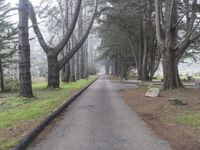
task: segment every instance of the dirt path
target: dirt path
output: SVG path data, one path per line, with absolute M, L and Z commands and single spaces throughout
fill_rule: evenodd
M 96 82 L 75 101 L 66 112 L 63 119 L 56 125 L 48 135 L 46 139 L 37 144 L 34 144 L 30 146 L 29 150 L 65 150 L 63 149 L 72 150 L 169 150 L 171 149 L 168 143 L 160 140 L 152 135 L 146 127 L 144 123 L 129 107 L 122 98 L 118 95 L 117 90 L 127 88 L 134 88 L 135 85 L 127 84 L 116 83 L 112 83 L 105 78 L 107 77 L 102 77 Z
M 146 87 L 142 87 L 137 89 L 131 89 L 120 91 L 120 95 L 125 99 L 127 103 L 145 122 L 149 129 L 153 131 L 159 137 L 168 141 L 173 149 L 174 150 L 200 150 L 200 132 L 198 128 L 193 126 L 196 121 L 198 127 L 198 115 L 200 111 L 200 105 L 199 100 L 200 94 L 199 90 L 195 89 L 183 89 L 167 91 L 162 91 L 159 97 L 153 98 L 145 97 L 145 93 L 147 89 Z M 180 99 L 187 103 L 187 105 L 180 106 L 176 105 L 171 105 L 168 99 L 173 97 Z M 181 116 L 182 120 L 189 121 L 190 124 L 185 124 L 181 122 L 176 121 L 176 117 Z M 186 114 L 190 114 L 189 119 Z

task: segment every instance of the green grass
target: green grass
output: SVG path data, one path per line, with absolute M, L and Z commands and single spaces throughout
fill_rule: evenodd
M 187 75 L 180 75 L 180 77 L 183 81 L 184 79 L 187 80 L 188 79 Z M 163 76 L 161 75 L 157 75 L 153 77 L 156 77 L 157 80 L 159 80 L 163 79 Z M 193 76 L 194 79 L 200 79 L 200 76 Z
M 200 79 L 200 76 L 194 76 L 195 79 Z
M 1 140 L 0 138 L 0 149 L 2 150 L 6 149 L 10 149 L 14 147 L 13 146 L 17 144 L 19 141 L 19 139 L 17 138 L 11 138 L 13 139 L 9 139 L 9 141 L 5 140 Z
M 69 92 L 73 90 L 79 89 L 87 85 L 93 80 L 94 80 L 94 77 L 91 77 L 87 80 L 80 80 L 76 82 L 72 83 L 61 83 L 61 88 L 55 89 L 46 89 L 46 83 L 34 83 L 33 86 L 34 96 L 37 98 L 32 99 L 28 99 L 15 96 L 0 99 L 0 132 L 3 131 L 14 128 L 16 124 L 19 124 L 25 122 L 32 121 L 39 122 L 43 118 L 49 114 L 63 103 L 69 98 L 70 94 Z M 8 140 L 5 139 L 4 135 L 0 135 L 0 148 L 1 150 L 10 148 L 11 147 L 17 143 L 17 141 L 24 135 L 19 135 L 15 138 L 12 138 Z
M 197 113 L 187 112 L 188 113 L 180 114 L 172 118 L 173 121 L 177 123 L 186 125 L 190 125 L 196 128 L 200 129 L 200 112 Z
M 155 79 L 159 80 L 163 79 L 163 76 L 161 75 L 155 75 L 154 78 L 157 78 Z

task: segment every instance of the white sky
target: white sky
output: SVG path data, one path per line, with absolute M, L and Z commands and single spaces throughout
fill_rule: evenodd
M 11 7 L 15 7 L 17 4 L 18 6 L 19 0 L 5 0 L 8 2 L 13 6 Z M 43 0 L 29 0 L 32 2 L 33 6 L 37 6 L 41 4 L 39 3 Z M 45 23 L 44 23 L 40 24 L 40 25 L 42 32 L 42 33 L 47 33 L 47 28 L 45 27 Z M 12 20 L 10 21 L 18 22 L 18 17 L 14 16 L 10 18 Z M 30 32 L 30 37 L 34 36 L 35 35 L 32 30 L 32 28 Z M 37 17 L 39 23 L 41 21 L 40 18 Z M 30 25 L 33 23 L 29 22 Z M 48 34 L 47 38 L 49 36 Z M 46 34 L 43 35 L 45 36 Z
M 31 1 L 33 5 L 37 5 L 40 4 L 41 0 L 29 0 Z M 18 1 L 20 0 L 7 0 L 7 2 L 9 2 L 13 5 L 18 4 Z
M 35 40 L 30 41 L 31 51 L 32 52 L 41 52 L 43 56 L 44 55 L 45 55 L 37 40 L 36 37 Z M 47 34 L 48 32 L 46 28 L 44 23 L 42 24 L 40 24 L 40 28 L 42 33 L 46 33 L 44 34 L 43 34 L 46 40 L 47 39 L 49 38 L 46 38 L 50 36 Z M 14 7 L 17 5 L 18 5 L 19 0 L 6 0 L 8 3 L 9 1 L 13 8 Z M 34 6 L 38 6 L 40 4 L 41 0 L 30 0 Z M 10 19 L 13 21 L 17 23 L 18 21 L 18 17 L 14 16 Z M 34 31 L 33 33 L 33 31 L 31 27 L 30 32 L 30 38 L 35 37 Z M 31 22 L 28 23 L 31 25 Z M 40 20 L 38 17 L 38 21 Z M 45 36 L 48 35 L 47 37 Z
M 195 72 L 199 72 L 200 70 L 200 65 L 198 62 L 197 64 L 193 63 L 192 65 L 188 66 L 187 64 L 183 64 L 179 65 L 179 68 L 180 72 L 184 72 L 187 71 L 188 73 L 188 71 L 192 73 Z M 30 0 L 34 6 L 38 6 L 40 4 L 41 0 Z M 19 0 L 7 0 L 7 2 L 10 2 L 12 6 L 16 6 L 16 3 L 17 5 Z M 161 68 L 163 67 L 160 67 L 160 70 L 159 68 L 158 72 L 162 70 Z M 39 47 L 39 45 L 36 46 L 35 44 L 35 47 Z M 16 20 L 16 19 L 17 18 L 13 19 Z

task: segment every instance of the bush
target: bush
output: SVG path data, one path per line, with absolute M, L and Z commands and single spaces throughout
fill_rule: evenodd
M 89 66 L 89 75 L 96 75 L 98 72 L 95 66 L 91 66 L 90 68 Z
M 5 90 L 8 91 L 15 91 L 19 89 L 19 83 L 17 79 L 5 79 L 4 83 L 5 87 Z

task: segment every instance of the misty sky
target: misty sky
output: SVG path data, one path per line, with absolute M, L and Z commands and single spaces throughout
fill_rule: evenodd
M 187 64 L 180 64 L 179 67 L 180 72 L 185 73 L 187 73 L 200 72 L 200 62 L 196 63 L 194 63 L 189 65 Z M 40 4 L 41 0 L 30 0 L 34 6 L 36 6 Z M 20 0 L 6 0 L 12 4 L 12 6 L 14 6 L 19 3 L 17 2 Z M 160 68 L 158 72 L 161 72 L 162 70 L 161 68 L 163 67 L 158 67 Z M 16 17 L 15 18 L 16 20 Z
M 6 0 L 9 2 L 13 5 L 18 4 L 18 1 L 20 0 Z M 35 5 L 36 5 L 40 4 L 41 0 L 29 0 Z

